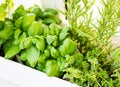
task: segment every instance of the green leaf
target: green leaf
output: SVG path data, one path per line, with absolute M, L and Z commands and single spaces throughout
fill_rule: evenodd
M 59 72 L 59 67 L 56 60 L 48 60 L 45 65 L 46 72 L 48 76 L 59 76 L 60 70 Z
M 66 32 L 61 32 L 59 35 L 59 41 L 63 41 L 67 36 L 68 35 L 70 34 Z
M 2 30 L 4 26 L 4 22 L 2 21 L 0 21 L 0 30 Z
M 57 36 L 47 35 L 46 40 L 49 45 L 51 44 L 59 38 Z
M 6 39 L 12 38 L 11 37 L 13 33 L 13 28 L 14 30 L 13 24 L 10 22 L 6 22 L 4 26 L 5 26 L 3 30 L 0 31 L 0 37 Z
M 14 31 L 14 38 L 17 39 L 19 38 L 21 33 L 22 33 L 21 29 L 18 29 Z
M 37 35 L 41 35 L 43 31 L 42 30 L 41 23 L 36 21 L 34 21 L 30 26 L 28 29 L 28 35 L 31 36 Z
M 58 58 L 59 56 L 59 52 L 53 47 L 51 47 L 50 52 L 51 52 L 51 56 L 54 58 Z
M 37 16 L 42 15 L 42 11 L 39 6 L 35 4 L 35 5 L 29 8 L 29 11 L 32 13 L 36 14 Z
M 44 37 L 40 36 L 38 36 L 33 39 L 35 40 L 33 40 L 36 45 L 36 46 L 40 51 L 44 51 L 45 47 L 45 42 Z
M 13 57 L 20 52 L 21 48 L 20 50 L 19 46 L 14 45 L 6 52 L 5 57 L 5 58 L 9 59 L 13 59 L 11 58 Z
M 4 42 L 3 49 L 4 47 L 4 53 L 6 54 L 9 49 L 10 49 L 12 44 L 13 44 L 14 40 L 13 39 L 11 40 L 7 40 L 5 44 Z
M 79 69 L 71 68 L 67 68 L 63 70 L 66 71 L 68 73 L 70 73 L 71 77 L 72 79 L 72 77 L 79 78 L 81 77 L 81 71 Z
M 44 54 L 41 54 L 38 59 L 38 63 L 45 63 L 46 57 Z
M 27 60 L 26 57 L 26 50 L 22 50 L 20 54 L 20 60 L 22 61 L 26 61 Z
M 25 37 L 27 38 L 23 38 L 20 42 L 20 48 L 23 49 L 31 47 L 33 43 L 32 42 L 33 37 Z
M 67 26 L 66 26 L 61 29 L 61 33 L 67 32 L 71 29 Z
M 23 17 L 19 17 L 17 20 L 16 19 L 14 24 L 17 28 L 21 28 L 22 26 L 23 21 Z
M 58 14 L 57 13 L 57 11 L 56 10 L 51 8 L 47 8 L 47 10 L 46 8 L 44 12 L 48 13 L 52 13 L 54 15 Z
M 59 35 L 59 41 L 63 41 L 69 34 L 68 32 L 70 29 L 70 28 L 66 26 L 62 29 L 61 30 L 61 31 Z
M 48 48 L 44 50 L 44 54 L 46 58 L 50 57 L 50 52 L 49 48 Z
M 14 43 L 15 45 L 19 45 L 23 39 L 27 37 L 27 36 L 25 32 L 23 32 L 19 37 L 18 39 L 15 39 Z M 15 36 L 17 36 L 16 34 Z
M 56 23 L 56 21 L 52 18 L 47 18 L 43 20 L 43 24 L 44 23 L 48 25 L 53 24 L 51 23 Z
M 27 13 L 27 14 L 23 16 L 23 27 L 22 25 L 23 31 L 28 31 L 29 26 L 30 26 L 35 19 L 36 15 L 33 13 Z
M 54 23 L 53 23 L 49 25 L 50 33 L 52 35 L 59 35 L 60 31 L 61 31 L 61 27 L 58 25 Z
M 34 46 L 30 46 L 32 47 L 26 49 L 26 58 L 28 61 L 31 67 L 35 67 L 37 63 L 40 53 L 38 49 Z
M 43 24 L 42 25 L 43 32 L 43 36 L 45 36 L 46 37 L 49 33 L 50 35 L 50 31 L 47 25 Z
M 45 72 L 45 63 L 38 63 L 36 69 L 41 70 L 39 71 Z
M 27 15 L 27 12 L 24 7 L 23 5 L 20 5 L 15 11 L 12 15 L 13 17 L 14 22 L 16 20 L 20 17 L 25 15 L 26 13 Z
M 64 57 L 60 57 L 59 59 L 58 57 L 57 63 L 58 61 L 58 65 L 60 69 L 60 71 L 62 71 L 67 67 L 66 64 L 67 63 Z
M 60 45 L 58 49 L 59 52 L 62 57 L 64 57 L 67 53 L 66 48 L 62 45 Z
M 77 49 L 77 43 L 74 41 L 68 38 L 66 38 L 63 43 L 64 44 L 59 47 L 59 51 L 61 55 L 62 56 L 66 56 L 64 55 L 68 54 L 72 55 Z
M 57 40 L 55 41 L 51 44 L 55 47 L 57 47 L 59 44 Z

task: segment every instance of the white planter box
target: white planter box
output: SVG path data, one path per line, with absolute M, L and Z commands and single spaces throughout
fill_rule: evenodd
M 0 58 L 0 87 L 81 87 L 79 86 L 78 86 L 69 82 L 63 80 L 55 77 L 48 77 L 46 74 L 31 68 L 21 64 L 15 62 L 10 60 L 5 59 L 1 57 Z

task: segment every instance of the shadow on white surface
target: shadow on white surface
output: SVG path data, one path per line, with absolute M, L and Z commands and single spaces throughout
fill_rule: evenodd
M 0 87 L 21 87 L 19 86 L 14 83 L 8 81 L 1 78 L 0 79 Z

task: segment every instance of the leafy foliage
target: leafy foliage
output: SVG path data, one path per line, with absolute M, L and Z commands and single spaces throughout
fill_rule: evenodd
M 0 4 L 0 21 L 4 21 L 6 17 L 7 13 L 8 13 L 12 10 L 14 5 L 12 0 L 5 0 L 5 3 Z
M 49 76 L 56 76 L 69 81 L 77 84 L 84 87 L 120 87 L 120 48 L 114 48 L 111 42 L 111 37 L 116 33 L 116 29 L 120 26 L 120 7 L 119 9 L 120 1 L 118 0 L 101 0 L 102 5 L 102 9 L 98 8 L 99 13 L 100 17 L 94 23 L 93 16 L 93 12 L 91 9 L 95 2 L 95 0 L 67 0 L 66 4 L 68 9 L 64 12 L 61 11 L 67 18 L 69 25 L 64 27 L 60 26 L 61 21 L 58 17 L 55 9 L 48 8 L 43 11 L 36 5 L 33 6 L 26 10 L 22 4 L 14 11 L 12 19 L 5 18 L 7 13 L 6 10 L 7 8 L 11 9 L 13 6 L 12 0 L 6 0 L 6 3 L 0 5 L 0 11 L 2 15 L 0 19 L 0 33 L 0 45 L 3 52 L 4 49 L 5 58 L 10 59 L 14 59 L 16 55 L 19 55 L 19 59 L 26 65 L 41 71 L 45 72 Z
M 71 57 L 71 60 L 67 61 L 67 63 L 71 64 L 65 70 L 66 73 L 63 78 L 65 79 L 69 79 L 72 82 L 74 82 L 84 87 L 118 87 L 120 86 L 119 82 L 120 70 L 119 72 L 120 65 L 119 61 L 120 57 L 120 49 L 116 48 L 117 49 L 113 49 L 111 41 L 110 42 L 111 38 L 116 32 L 117 27 L 120 25 L 119 22 L 120 16 L 117 15 L 120 13 L 118 9 L 119 9 L 118 4 L 119 6 L 120 2 L 119 0 L 101 0 L 102 4 L 102 10 L 98 8 L 99 14 L 100 14 L 100 18 L 96 20 L 96 22 L 93 21 L 92 17 L 92 13 L 91 8 L 93 5 L 95 1 L 96 0 L 68 0 L 66 4 L 67 5 L 67 9 L 65 13 L 63 14 L 66 14 L 73 37 L 72 38 L 77 41 L 78 47 L 78 54 L 83 54 L 82 61 L 81 58 L 77 57 L 77 59 L 75 57 Z M 77 61 L 79 60 L 79 62 L 76 63 L 76 59 Z

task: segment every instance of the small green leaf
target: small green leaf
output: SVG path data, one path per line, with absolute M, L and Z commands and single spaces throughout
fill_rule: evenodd
M 59 35 L 60 31 L 61 31 L 61 27 L 58 25 L 54 23 L 53 23 L 49 25 L 50 33 L 52 35 Z
M 22 61 L 26 61 L 27 60 L 26 57 L 26 50 L 22 50 L 20 54 L 20 60 Z
M 43 35 L 46 37 L 49 33 L 50 35 L 50 31 L 47 25 L 43 24 L 42 23 Z
M 6 52 L 5 57 L 5 58 L 10 59 L 20 52 L 21 48 L 20 50 L 19 46 L 14 45 Z
M 44 51 L 45 47 L 45 42 L 44 37 L 40 36 L 36 36 L 38 37 L 35 37 L 33 41 L 35 42 L 33 43 L 37 45 L 36 46 L 40 51 Z
M 33 37 L 25 37 L 27 38 L 23 38 L 20 42 L 20 47 L 21 49 L 30 48 L 28 47 L 32 46 L 32 41 Z
M 6 39 L 8 39 L 12 36 L 14 27 L 13 28 L 13 24 L 10 22 L 6 21 L 5 25 L 3 26 L 5 26 L 3 30 L 0 31 L 0 37 Z
M 59 56 L 59 52 L 53 47 L 51 47 L 50 52 L 51 52 L 51 56 L 54 58 L 58 58 Z
M 44 13 L 45 12 L 49 13 L 49 12 L 55 15 L 57 14 L 57 11 L 56 10 L 51 8 L 49 8 L 45 9 Z
M 46 72 L 48 76 L 59 76 L 60 70 L 59 72 L 59 67 L 56 60 L 48 60 L 45 65 Z
M 22 26 L 23 21 L 23 17 L 19 17 L 15 22 L 14 24 L 17 28 L 21 28 Z
M 61 56 L 64 57 L 67 53 L 66 48 L 62 45 L 60 45 L 58 49 Z
M 24 31 L 19 37 L 18 39 L 15 39 L 14 43 L 15 45 L 19 45 L 23 39 L 27 37 L 26 33 Z
M 67 36 L 68 35 L 70 34 L 66 32 L 61 32 L 59 35 L 59 41 L 63 41 Z
M 35 5 L 29 8 L 29 11 L 32 13 L 36 14 L 36 16 L 42 15 L 42 11 L 39 6 L 35 4 Z
M 77 49 L 77 43 L 74 41 L 68 38 L 66 38 L 63 42 L 63 43 L 58 49 L 62 57 L 63 55 L 63 57 L 67 54 L 68 54 L 72 55 Z
M 18 29 L 14 31 L 14 38 L 17 39 L 18 39 L 21 33 L 22 33 L 21 29 Z
M 60 69 L 61 72 L 63 70 L 67 67 L 66 64 L 67 63 L 64 57 L 60 57 L 59 59 L 58 57 L 57 63 L 58 61 L 58 65 Z
M 59 44 L 57 40 L 55 41 L 51 44 L 55 47 L 57 47 Z
M 50 50 L 48 48 L 44 50 L 44 53 L 46 58 L 50 57 Z
M 46 56 L 43 54 L 42 53 L 38 59 L 38 63 L 45 63 Z
M 13 44 L 14 40 L 13 39 L 11 40 L 7 40 L 5 44 L 3 45 L 4 51 L 5 55 L 9 49 L 10 49 L 12 44 Z
M 51 44 L 59 38 L 57 36 L 47 35 L 46 40 L 49 45 Z

